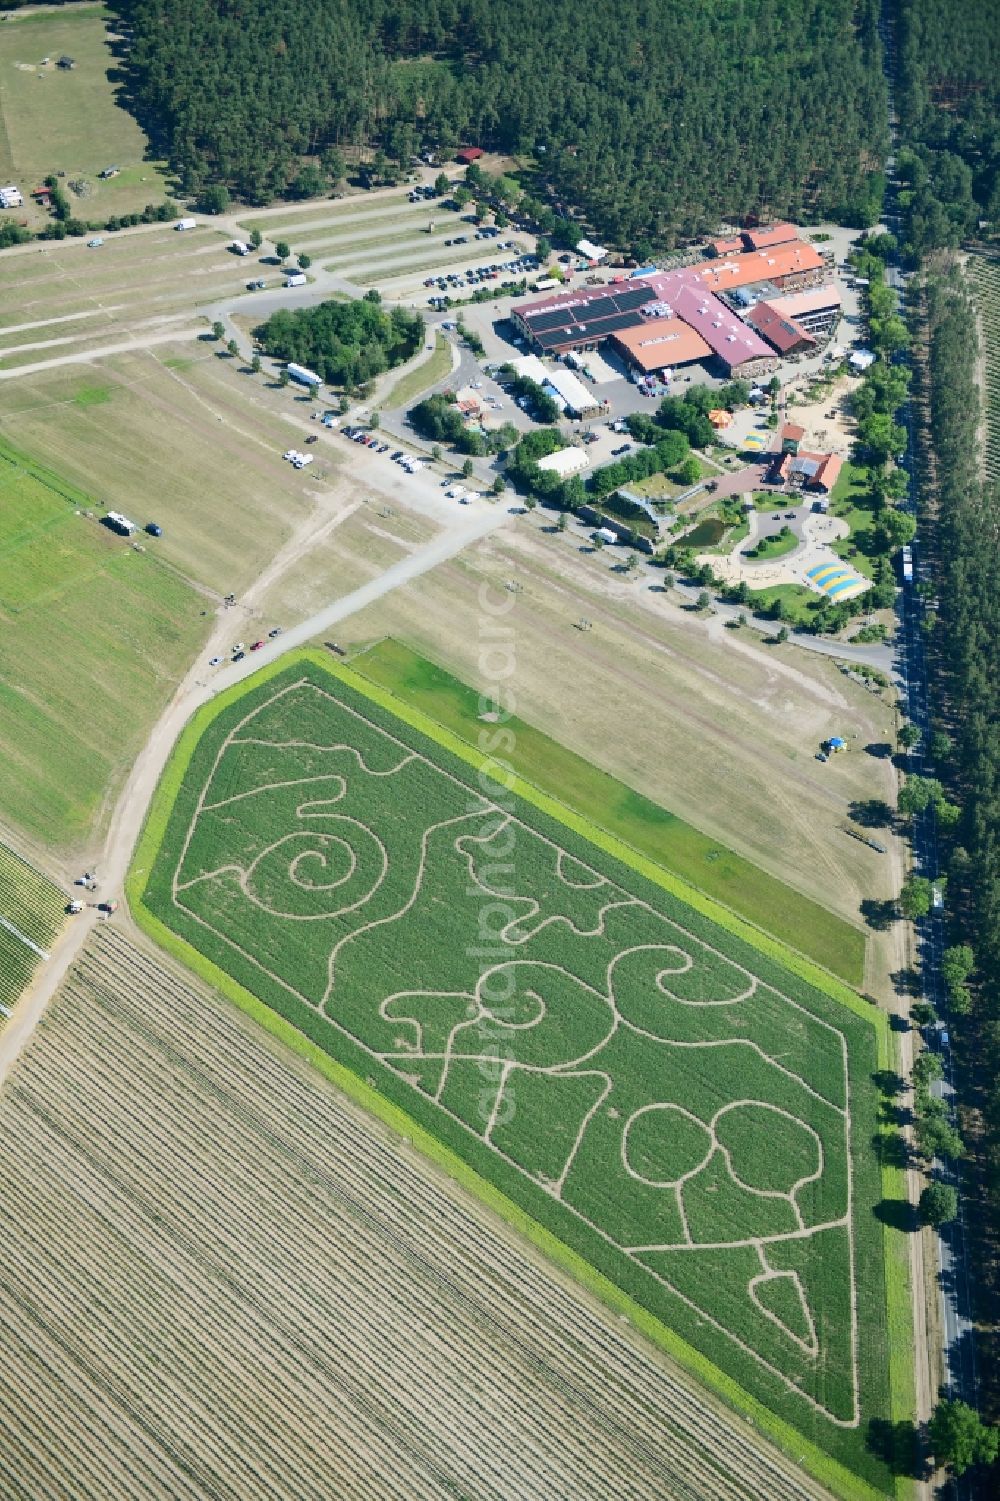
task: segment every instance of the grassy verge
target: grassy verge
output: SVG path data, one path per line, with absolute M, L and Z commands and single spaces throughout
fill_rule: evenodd
M 382 401 L 377 404 L 379 409 L 401 407 L 413 401 L 425 391 L 446 377 L 451 369 L 451 347 L 439 331 L 435 337 L 434 352 L 415 368 L 402 376 Z
M 776 600 L 781 599 L 785 612 L 783 619 L 791 625 L 806 625 L 810 623 L 821 598 L 803 585 L 779 585 L 752 591 L 752 605 L 755 610 L 766 611 Z
M 790 553 L 799 545 L 800 539 L 790 528 L 788 534 L 783 536 L 779 534 L 763 538 L 756 544 L 754 548 L 745 554 L 747 560 L 760 561 L 774 560 Z
M 692 487 L 681 483 L 664 472 L 658 472 L 642 480 L 628 484 L 625 488 L 652 500 L 672 500 Z M 707 464 L 694 452 L 691 456 L 699 465 L 702 479 L 718 476 L 719 471 L 712 466 Z
M 868 546 L 870 534 L 875 526 L 875 513 L 866 502 L 869 491 L 864 479 L 865 470 L 846 462 L 833 490 L 831 500 L 831 513 L 847 522 L 850 528 L 849 536 L 834 541 L 831 545 L 834 552 L 858 572 L 868 578 L 872 577 L 873 565 Z
M 508 725 L 514 744 L 508 755 L 515 771 L 574 811 L 583 811 L 612 835 L 741 916 L 783 940 L 852 985 L 863 984 L 866 939 L 864 933 L 665 810 L 525 722 L 514 717 Z M 483 729 L 478 693 L 399 642 L 387 639 L 353 661 L 353 668 L 371 682 L 381 685 L 468 743 L 476 743 Z
M 189 800 L 193 783 L 184 785 L 191 763 L 214 721 L 269 681 L 305 664 L 337 679 L 412 728 L 432 738 L 446 753 L 479 770 L 486 757 L 408 704 L 316 653 L 302 653 L 263 670 L 252 682 L 226 691 L 195 717 L 182 736 L 157 791 L 125 888 L 134 913 L 151 935 L 393 1129 L 410 1137 L 425 1153 L 698 1378 L 750 1418 L 768 1436 L 839 1496 L 860 1500 L 892 1491 L 891 1480 L 865 1452 L 861 1433 L 826 1434 L 844 1463 L 747 1391 L 746 1386 L 637 1301 L 635 1277 L 611 1278 L 608 1256 L 570 1233 L 551 1197 L 521 1183 L 487 1150 L 464 1141 L 461 1158 L 426 1122 L 418 1096 L 399 1081 L 371 1078 L 371 1061 L 351 1069 L 297 1027 L 242 987 L 233 977 L 164 926 L 147 905 L 151 875 L 178 799 Z M 888 1389 L 893 1417 L 907 1416 L 905 1370 L 909 1346 L 905 1308 L 905 1263 L 887 1243 L 903 1237 L 879 1224 L 870 1211 L 887 1181 L 870 1150 L 866 1130 L 876 1119 L 872 1068 L 891 1057 L 886 1020 L 828 974 L 753 928 L 540 790 L 516 778 L 511 790 L 546 816 L 573 830 L 757 952 L 762 973 L 799 977 L 812 989 L 792 991 L 821 1016 L 832 1001 L 851 1056 L 851 1091 L 858 1120 L 853 1145 L 856 1179 L 857 1281 L 867 1300 L 861 1324 L 861 1370 L 870 1395 Z M 882 1289 L 884 1279 L 890 1319 L 899 1341 L 884 1347 L 885 1324 Z M 885 1411 L 889 1398 L 874 1396 L 872 1411 Z M 857 1460 L 868 1479 L 846 1467 Z M 214 738 L 199 755 L 212 757 Z M 784 969 L 771 970 L 769 957 Z

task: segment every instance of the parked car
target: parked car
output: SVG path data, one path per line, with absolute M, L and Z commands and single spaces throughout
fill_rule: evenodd
M 104 242 L 102 237 L 94 237 L 88 241 L 88 248 L 100 248 Z
M 273 639 L 282 633 L 283 627 L 277 626 L 268 631 L 269 638 Z
M 245 658 L 246 652 L 242 650 L 235 652 L 232 659 L 234 663 L 242 660 Z
M 255 652 L 261 649 L 265 646 L 265 641 L 261 639 L 251 644 L 250 650 Z

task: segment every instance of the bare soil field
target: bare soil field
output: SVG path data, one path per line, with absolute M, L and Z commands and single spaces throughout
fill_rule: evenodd
M 107 929 L 98 934 L 57 998 L 0 1097 L 0 1123 L 9 1146 L 0 1168 L 8 1216 L 0 1281 L 0 1372 L 9 1396 L 9 1421 L 0 1461 L 6 1495 L 71 1495 L 79 1501 L 148 1498 L 355 1496 L 386 1498 L 669 1498 L 678 1501 L 817 1501 L 824 1493 L 737 1419 L 727 1414 L 492 1216 L 248 1021 Z
M 856 435 L 856 423 L 849 410 L 850 397 L 860 383 L 860 378 L 844 375 L 837 378 L 818 400 L 808 401 L 804 393 L 812 383 L 810 377 L 800 377 L 788 385 L 785 394 L 786 412 L 789 420 L 803 427 L 806 433 L 802 448 L 833 452 L 846 456 L 849 452 Z

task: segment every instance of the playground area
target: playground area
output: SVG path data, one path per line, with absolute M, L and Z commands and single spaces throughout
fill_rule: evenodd
M 801 586 L 837 602 L 855 597 L 870 587 L 870 581 L 842 561 L 833 550 L 832 543 L 849 535 L 849 524 L 841 518 L 800 508 L 783 514 L 790 522 L 789 530 L 797 536 L 796 545 L 787 554 L 756 560 L 747 555 L 773 534 L 780 520 L 776 512 L 769 520 L 766 513 L 751 512 L 749 533 L 723 558 L 706 555 L 697 557 L 698 564 L 709 563 L 722 583 L 733 586 L 744 582 L 753 590 L 792 585 Z M 775 505 L 788 504 L 788 498 L 776 494 Z

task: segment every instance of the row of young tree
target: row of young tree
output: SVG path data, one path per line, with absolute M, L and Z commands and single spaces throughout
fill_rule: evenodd
M 918 587 L 934 601 L 924 613 L 934 717 L 926 743 L 921 745 L 923 773 L 908 776 L 899 796 L 899 811 L 914 818 L 933 810 L 946 877 L 949 942 L 942 955 L 941 975 L 949 1000 L 951 1026 L 968 1062 L 962 1103 L 976 1108 L 979 1194 L 970 1252 L 978 1262 L 975 1280 L 983 1300 L 996 1293 L 994 1248 L 1000 1231 L 1000 1081 L 990 1061 L 1000 1040 L 1000 752 L 995 734 L 1000 712 L 1000 489 L 982 480 L 979 450 L 981 397 L 976 380 L 977 334 L 974 310 L 958 265 L 952 256 L 938 256 L 925 274 L 920 304 L 927 345 L 924 373 L 928 432 L 920 503 L 924 575 Z M 961 1404 L 943 1404 L 936 1448 L 958 1470 L 997 1459 L 1000 1435 Z M 964 1143 L 941 1109 L 928 1102 L 925 1079 L 917 1078 L 916 1116 L 921 1148 L 943 1157 L 960 1155 Z M 990 1392 L 995 1376 L 988 1338 L 980 1341 L 980 1374 L 984 1391 Z M 922 1001 L 911 1009 L 919 1025 L 934 1021 L 933 1007 Z M 921 736 L 907 726 L 903 745 L 916 750 Z M 917 917 L 930 906 L 923 891 Z
M 665 243 L 715 226 L 721 217 L 832 217 L 861 224 L 874 222 L 880 209 L 887 115 L 876 0 L 746 0 L 727 6 L 704 0 L 664 9 L 659 0 L 638 0 L 628 8 L 603 0 L 579 8 L 540 0 L 272 0 L 119 0 L 116 8 L 132 39 L 123 57 L 122 101 L 137 114 L 158 152 L 169 158 L 187 193 L 219 181 L 254 203 L 279 196 L 306 170 L 330 178 L 328 153 L 368 162 L 375 152 L 408 166 L 415 153 L 430 148 L 445 157 L 464 141 L 533 158 L 539 187 L 559 212 L 580 212 L 595 230 L 621 244 Z
M 949 865 L 949 905 L 955 922 L 970 939 L 978 959 L 977 1018 L 998 1027 L 994 1040 L 1000 1040 L 1000 852 L 996 842 L 1000 821 L 1000 749 L 995 735 L 1000 709 L 1000 489 L 981 480 L 978 443 L 981 400 L 974 373 L 978 343 L 974 311 L 957 264 L 946 262 L 926 277 L 925 302 L 929 339 L 929 407 L 933 462 L 926 526 L 934 544 L 936 609 L 931 616 L 931 640 L 941 724 L 934 737 L 941 783 L 960 808 L 959 816 L 946 820 L 955 827 L 956 843 Z M 1000 1168 L 1000 1085 L 998 1081 L 994 1111 Z M 957 994 L 960 1012 L 969 1010 L 965 994 Z M 926 782 L 933 797 L 940 782 Z
M 933 249 L 958 246 L 983 218 L 989 234 L 1000 232 L 1000 9 L 994 0 L 896 0 L 897 69 L 897 100 L 903 149 L 899 152 L 900 203 L 906 228 L 906 250 L 914 261 Z

